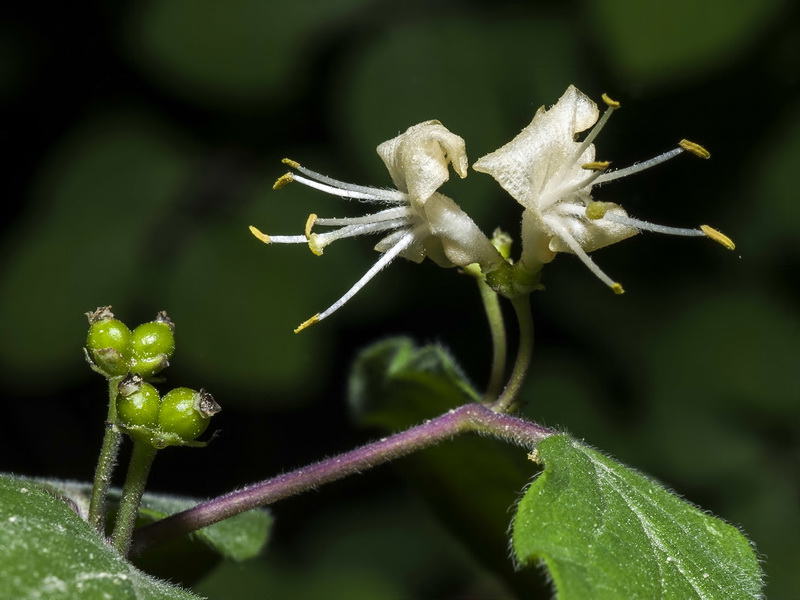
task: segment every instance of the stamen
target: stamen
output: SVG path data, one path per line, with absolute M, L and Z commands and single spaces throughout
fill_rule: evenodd
M 279 243 L 306 243 L 308 239 L 304 236 L 270 236 L 262 232 L 254 226 L 249 226 L 250 232 L 258 239 L 266 244 Z
M 585 170 L 598 171 L 602 172 L 606 170 L 611 165 L 610 161 L 597 161 L 593 162 L 587 163 L 580 167 Z
M 278 190 L 285 186 L 294 181 L 293 174 L 291 173 L 286 173 L 277 179 L 273 185 L 273 190 Z
M 702 237 L 706 234 L 699 229 L 685 228 L 678 228 L 660 225 L 647 222 L 637 219 L 611 213 L 604 216 L 604 220 L 610 221 L 642 230 L 671 235 L 693 237 Z
M 374 189 L 369 192 L 355 191 L 349 189 L 336 187 L 322 183 L 297 175 L 293 175 L 292 180 L 327 193 L 345 198 L 376 201 L 402 202 L 405 197 L 400 191 L 395 192 L 387 190 L 382 190 Z M 383 192 L 392 193 L 392 197 L 388 197 Z
M 613 290 L 615 294 L 623 294 L 624 290 L 620 284 L 614 281 L 602 271 L 582 248 L 566 227 L 562 226 L 558 220 L 546 218 L 545 221 L 557 236 L 568 245 L 573 252 L 596 276 Z
M 337 240 L 352 237 L 401 228 L 409 223 L 406 219 L 395 219 L 393 220 L 383 220 L 371 223 L 346 225 L 336 230 L 319 234 L 309 232 L 310 234 L 307 239 L 311 251 L 316 255 L 322 255 L 324 247 Z
M 607 94 L 603 93 L 601 97 L 605 104 L 611 108 L 617 109 L 621 107 L 621 104 L 617 101 L 614 100 L 610 98 Z
M 416 235 L 412 232 L 408 232 L 390 249 L 382 255 L 376 263 L 338 300 L 326 310 L 310 318 L 293 331 L 296 333 L 328 317 L 340 308 L 368 283 L 375 275 L 392 262 L 395 258 L 412 244 Z
M 556 186 L 552 190 L 548 185 L 545 190 L 540 197 L 539 203 L 542 210 L 546 209 L 556 202 L 595 183 L 603 173 L 603 170 L 596 170 L 589 168 L 591 174 L 584 179 L 564 188 Z M 603 164 L 601 163 L 587 163 L 584 167 L 590 167 L 596 164 Z M 560 184 L 563 179 L 560 178 L 557 183 Z
M 287 165 L 314 180 L 332 187 L 342 190 L 364 194 L 370 197 L 365 199 L 378 199 L 389 202 L 404 202 L 405 195 L 397 190 L 389 190 L 347 183 L 322 174 L 302 166 L 298 162 L 285 158 L 282 162 Z M 358 196 L 346 196 L 356 198 Z
M 610 209 L 620 207 L 617 204 L 608 202 L 592 201 L 585 207 L 585 214 L 588 219 L 593 220 L 602 219 Z
M 571 159 L 567 163 L 569 169 L 579 159 L 588 148 L 606 124 L 614 110 L 620 107 L 620 104 L 610 99 L 607 95 L 603 94 L 603 100 L 607 103 L 608 107 L 600 119 L 591 130 Z
M 710 158 L 710 153 L 703 147 L 695 143 L 685 139 L 684 139 L 679 142 L 679 146 L 685 150 L 701 158 L 706 159 Z
M 266 236 L 270 241 L 266 243 L 307 243 L 307 238 L 303 235 L 297 235 L 295 236 Z
M 318 218 L 316 214 L 312 213 L 307 219 L 304 230 L 305 235 L 308 239 L 312 234 L 312 229 Z
M 262 232 L 257 228 L 251 225 L 249 228 L 251 234 L 261 241 L 266 244 L 270 244 L 272 241 L 270 237 Z
M 734 250 L 735 246 L 734 242 L 728 237 L 717 230 L 706 225 L 701 225 L 700 229 L 706 236 L 722 245 L 730 250 Z
M 405 217 L 409 219 L 414 214 L 411 208 L 405 206 L 387 209 L 379 212 L 359 217 L 331 218 L 318 218 L 315 223 L 322 226 L 339 226 L 371 223 L 380 220 L 397 219 Z
M 640 163 L 635 164 L 629 167 L 604 174 L 597 179 L 596 183 L 603 183 L 643 171 L 673 158 L 685 150 L 679 147 L 650 159 Z
M 308 319 L 296 328 L 294 329 L 294 333 L 296 334 L 308 327 L 320 321 L 319 312 L 317 314 Z

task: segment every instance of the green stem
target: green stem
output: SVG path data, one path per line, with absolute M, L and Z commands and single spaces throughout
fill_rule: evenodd
M 511 299 L 517 317 L 519 328 L 519 347 L 514 367 L 507 383 L 501 395 L 490 407 L 494 412 L 505 413 L 512 411 L 516 408 L 516 398 L 525 380 L 530 365 L 533 349 L 534 334 L 533 321 L 530 306 L 530 294 L 525 294 Z
M 105 432 L 94 478 L 89 510 L 88 521 L 102 536 L 105 532 L 105 507 L 108 490 L 111 484 L 114 469 L 116 465 L 119 448 L 122 440 L 122 435 L 117 426 L 116 409 L 116 398 L 118 391 L 118 384 L 121 378 L 117 377 L 108 378 L 109 404 Z
M 505 326 L 498 296 L 486 283 L 482 276 L 476 278 L 484 308 L 489 325 L 493 349 L 492 367 L 489 382 L 486 393 L 486 403 L 490 404 L 494 402 L 500 393 L 502 386 L 507 356 L 507 343 Z
M 145 442 L 134 441 L 133 449 L 120 503 L 114 530 L 111 538 L 112 544 L 124 557 L 128 553 L 141 499 L 150 470 L 157 451 L 153 446 Z

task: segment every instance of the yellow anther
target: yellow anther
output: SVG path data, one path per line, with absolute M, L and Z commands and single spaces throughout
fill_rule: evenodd
M 319 312 L 294 329 L 294 333 L 298 333 L 303 330 L 318 322 L 319 322 Z
M 286 173 L 277 179 L 273 185 L 273 189 L 276 190 L 281 188 L 290 183 L 294 181 L 292 173 Z
M 592 220 L 602 219 L 610 209 L 618 207 L 617 204 L 608 202 L 592 201 L 586 207 L 586 217 Z
M 306 222 L 304 232 L 306 237 L 309 238 L 312 236 L 312 229 L 318 217 L 316 214 L 312 213 L 309 216 Z
M 624 290 L 620 283 L 613 283 L 611 286 L 612 291 L 616 294 L 619 295 L 624 294 Z
M 595 161 L 597 162 L 592 162 L 584 164 L 581 167 L 582 169 L 594 171 L 605 171 L 610 165 L 610 161 Z
M 617 101 L 614 100 L 610 98 L 607 94 L 603 93 L 602 95 L 602 99 L 606 105 L 613 109 L 617 109 L 620 108 L 621 104 Z
M 300 163 L 288 158 L 284 158 L 281 163 L 285 164 L 291 168 L 297 169 L 301 166 Z
M 534 450 L 528 453 L 527 455 L 527 459 L 537 464 L 541 464 L 541 458 L 540 458 L 538 449 L 534 449 Z
M 318 234 L 312 233 L 307 234 L 308 244 L 309 248 L 315 256 L 322 256 L 325 244 L 320 244 L 319 238 Z
M 262 232 L 254 226 L 249 226 L 249 231 L 250 229 L 251 234 L 264 243 L 268 244 L 272 243 L 270 237 Z
M 705 235 L 730 250 L 735 250 L 735 243 L 728 237 L 712 227 L 705 225 L 701 225 L 700 228 Z
M 712 155 L 707 150 L 698 144 L 685 139 L 683 139 L 678 144 L 681 148 L 701 158 L 708 159 Z

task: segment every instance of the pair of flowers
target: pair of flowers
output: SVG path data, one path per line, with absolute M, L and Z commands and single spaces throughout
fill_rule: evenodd
M 733 250 L 734 245 L 726 236 L 705 225 L 697 229 L 681 229 L 652 224 L 629 217 L 624 209 L 616 204 L 592 200 L 592 187 L 647 169 L 687 151 L 703 158 L 711 156 L 704 148 L 683 139 L 677 148 L 649 160 L 624 169 L 608 171 L 609 163 L 595 161 L 594 139 L 620 104 L 603 95 L 607 108 L 602 118 L 595 102 L 571 85 L 551 109 L 539 108 L 530 124 L 508 144 L 478 160 L 472 168 L 492 176 L 524 208 L 522 219 L 522 251 L 510 277 L 518 283 L 497 291 L 508 294 L 511 288 L 522 294 L 534 289 L 539 271 L 561 251 L 577 255 L 587 267 L 616 293 L 623 293 L 623 288 L 600 269 L 587 253 L 635 235 L 642 230 L 685 236 L 706 236 Z M 449 178 L 449 166 L 462 178 L 466 177 L 468 164 L 464 140 L 436 121 L 426 121 L 379 145 L 377 149 L 397 189 L 383 189 L 349 184 L 324 176 L 287 159 L 283 161 L 297 172 L 284 175 L 274 184 L 276 189 L 294 181 L 331 194 L 384 206 L 381 210 L 356 218 L 319 218 L 313 213 L 308 219 L 303 236 L 269 236 L 251 226 L 251 232 L 264 243 L 307 243 L 314 254 L 322 254 L 324 247 L 338 239 L 373 233 L 386 234 L 375 247 L 382 256 L 342 298 L 298 327 L 296 332 L 329 316 L 354 296 L 364 285 L 398 256 L 420 263 L 426 256 L 442 267 L 478 265 L 491 283 L 492 274 L 509 269 L 510 264 L 455 201 L 437 191 Z M 322 234 L 313 231 L 315 226 L 335 228 Z M 576 141 L 577 134 L 592 128 L 582 141 Z

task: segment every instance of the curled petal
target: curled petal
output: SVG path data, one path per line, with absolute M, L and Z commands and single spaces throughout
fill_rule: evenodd
M 438 121 L 432 120 L 411 127 L 404 133 L 379 145 L 377 151 L 387 168 L 397 188 L 409 194 L 411 205 L 423 205 L 449 177 L 448 165 L 452 164 L 454 171 L 462 178 L 466 177 L 468 165 L 464 140 L 447 129 Z

